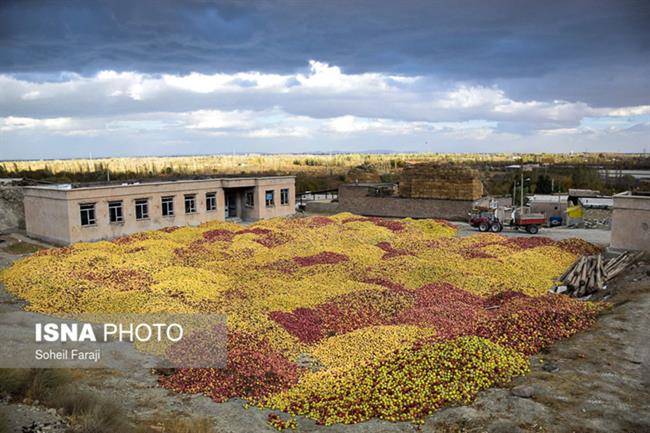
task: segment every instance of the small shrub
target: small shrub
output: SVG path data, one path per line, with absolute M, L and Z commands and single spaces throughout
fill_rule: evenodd
M 26 254 L 30 254 L 38 251 L 44 248 L 41 246 L 27 242 L 20 241 L 9 245 L 3 248 L 4 251 L 11 254 L 19 255 Z
M 62 409 L 66 415 L 74 415 L 86 412 L 90 412 L 97 403 L 97 397 L 89 391 L 78 390 L 72 386 L 66 386 L 57 390 L 52 399 L 55 406 Z
M 98 399 L 95 404 L 87 410 L 76 414 L 74 418 L 74 429 L 75 433 L 126 433 L 131 431 L 131 426 L 125 420 L 121 407 L 110 401 L 105 400 L 103 401 Z
M 65 386 L 57 389 L 51 400 L 51 404 L 56 407 L 63 409 L 64 413 L 73 419 L 74 431 L 77 433 L 116 433 L 114 432 L 126 433 L 132 431 L 131 427 L 125 419 L 126 417 L 121 406 L 117 403 L 104 396 L 98 396 L 89 391 L 81 390 L 77 389 L 72 386 Z

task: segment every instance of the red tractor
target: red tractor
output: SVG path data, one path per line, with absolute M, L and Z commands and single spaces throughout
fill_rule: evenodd
M 493 232 L 499 232 L 503 230 L 503 226 L 499 219 L 495 214 L 495 210 L 476 210 L 470 214 L 469 224 L 473 227 L 478 228 L 482 232 L 492 231 Z

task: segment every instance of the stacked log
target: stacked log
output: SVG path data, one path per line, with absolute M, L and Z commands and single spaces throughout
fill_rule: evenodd
M 607 282 L 623 272 L 629 266 L 640 258 L 644 252 L 627 252 L 608 260 L 604 260 L 601 254 L 581 257 L 563 274 L 558 279 L 558 284 L 550 290 L 552 293 L 564 294 L 574 297 L 584 297 L 605 289 Z
M 399 196 L 407 198 L 420 198 L 466 200 L 475 200 L 483 196 L 483 186 L 476 170 L 461 166 L 433 164 L 428 163 L 408 165 L 404 168 L 400 178 L 399 189 Z

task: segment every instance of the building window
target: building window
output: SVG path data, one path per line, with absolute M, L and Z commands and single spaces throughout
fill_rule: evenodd
M 95 213 L 95 203 L 86 203 L 80 204 L 80 208 L 81 226 L 90 226 L 96 224 Z
M 136 199 L 135 202 L 136 219 L 139 220 L 147 219 L 149 218 L 148 207 L 148 199 Z
M 174 214 L 174 197 L 172 196 L 169 196 L 161 198 L 162 214 L 164 216 L 173 216 Z
M 272 190 L 267 190 L 265 194 L 265 201 L 266 207 L 273 207 L 274 205 L 274 191 Z
M 254 207 L 254 192 L 252 191 L 247 191 L 245 194 L 245 206 L 248 207 Z
M 124 221 L 123 214 L 123 205 L 122 201 L 112 201 L 108 203 L 109 219 L 110 223 L 120 223 Z
M 194 194 L 186 194 L 185 197 L 184 201 L 185 207 L 185 212 L 186 214 L 195 213 L 196 211 L 196 195 Z
M 206 193 L 206 210 L 209 211 L 213 211 L 217 209 L 216 200 L 216 193 L 214 192 L 209 192 L 211 193 Z
M 287 188 L 285 189 L 281 189 L 281 205 L 288 205 L 289 203 L 289 189 Z

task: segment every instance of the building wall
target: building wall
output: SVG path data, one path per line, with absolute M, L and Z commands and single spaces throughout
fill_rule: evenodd
M 339 212 L 339 202 L 314 201 L 306 201 L 304 203 L 306 212 L 310 213 L 331 214 L 335 214 Z
M 24 201 L 26 231 L 29 235 L 42 239 L 55 244 L 67 244 L 70 242 L 69 209 L 68 202 L 63 195 L 56 191 L 36 191 L 32 194 L 25 190 Z
M 295 211 L 295 183 L 288 184 L 280 179 L 270 179 L 258 184 L 257 193 L 255 199 L 255 206 L 259 212 L 257 219 L 265 219 L 293 214 Z M 270 190 L 274 191 L 274 206 L 268 208 L 265 204 L 265 192 Z M 288 204 L 284 205 L 281 204 L 281 189 L 289 188 L 289 200 Z
M 641 250 L 650 251 L 650 196 L 635 196 L 627 192 L 613 196 L 614 204 L 611 227 L 611 247 L 618 249 Z
M 71 190 L 68 194 L 70 208 L 69 213 L 70 242 L 106 239 L 132 234 L 137 232 L 175 226 L 196 226 L 205 222 L 225 219 L 223 191 L 218 181 L 197 183 L 164 183 L 131 187 L 117 187 L 92 190 Z M 93 226 L 82 226 L 79 214 L 79 204 L 95 202 L 97 224 Z M 109 223 L 108 202 L 122 199 L 124 221 L 120 223 Z M 148 199 L 149 218 L 141 220 L 136 220 L 135 203 L 139 199 Z M 163 216 L 161 200 L 163 196 L 174 196 L 174 216 Z M 195 194 L 197 213 L 186 214 L 184 208 L 184 194 Z M 214 191 L 217 195 L 217 210 L 208 212 L 205 208 L 206 204 L 205 194 Z
M 368 185 L 347 184 L 339 186 L 339 205 L 338 210 L 342 212 L 350 212 L 361 215 L 387 217 L 437 218 L 452 220 L 466 220 L 473 206 L 473 200 L 420 199 L 406 198 L 392 196 L 382 197 L 368 196 Z
M 214 179 L 192 181 L 156 182 L 121 186 L 117 185 L 72 189 L 56 189 L 32 187 L 25 188 L 25 200 L 27 227 L 28 234 L 47 240 L 67 244 L 82 241 L 91 241 L 114 238 L 139 232 L 175 226 L 194 226 L 210 221 L 225 219 L 225 206 L 224 185 L 237 192 L 238 216 L 252 220 L 292 214 L 294 210 L 294 177 L 270 178 Z M 267 188 L 277 188 L 277 203 L 279 207 L 279 189 L 290 188 L 290 205 L 280 207 L 272 212 L 264 208 L 264 202 L 257 200 L 253 208 L 243 209 L 243 191 L 247 188 L 255 191 Z M 85 203 L 94 203 L 96 224 L 88 226 L 81 226 L 80 205 Z M 109 221 L 109 202 L 122 200 L 123 222 L 113 223 Z M 137 220 L 135 202 L 139 199 L 148 199 L 148 218 Z M 174 216 L 162 216 L 162 197 L 174 196 Z M 185 214 L 184 201 L 186 194 L 196 194 L 196 213 Z M 206 211 L 206 193 L 216 192 L 217 210 Z

